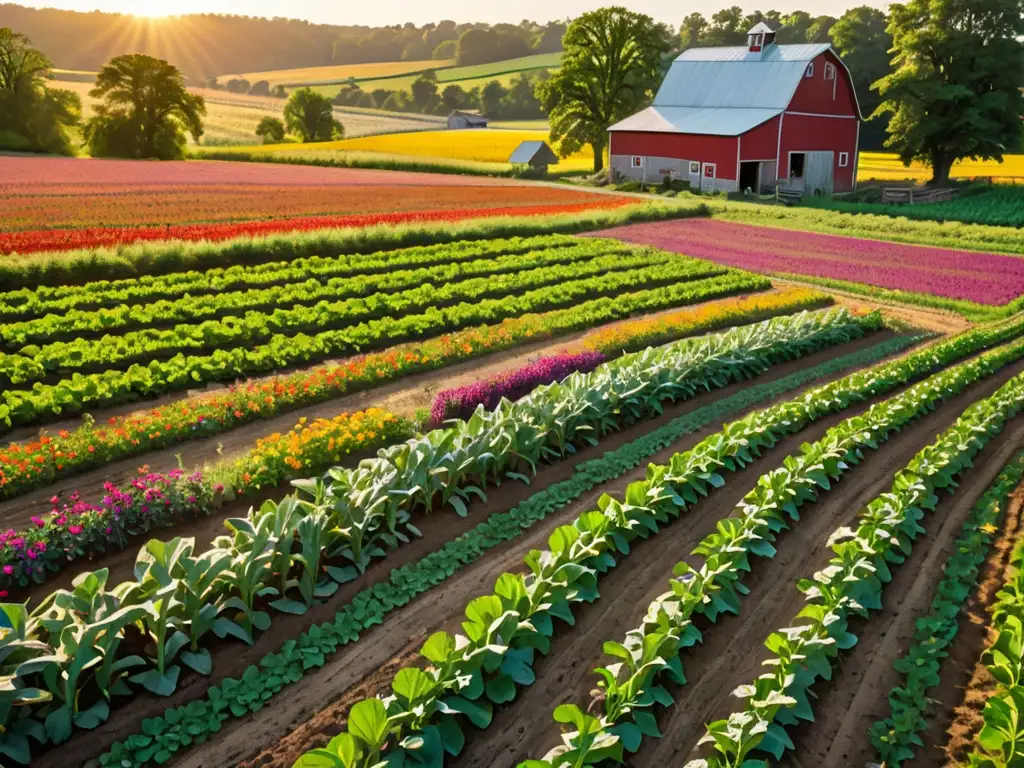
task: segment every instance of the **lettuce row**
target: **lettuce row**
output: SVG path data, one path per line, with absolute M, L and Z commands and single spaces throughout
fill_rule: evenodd
M 501 238 L 489 240 L 463 240 L 424 246 L 405 247 L 362 254 L 302 257 L 289 261 L 276 261 L 152 275 L 53 286 L 39 285 L 0 293 L 0 317 L 7 321 L 46 314 L 171 300 L 188 295 L 212 294 L 307 281 L 311 276 L 319 281 L 336 278 L 355 280 L 371 276 L 387 280 L 389 276 L 412 270 L 484 259 L 495 261 L 505 255 L 517 255 L 531 252 L 573 249 L 581 245 L 581 239 L 563 234 L 542 236 Z
M 214 382 L 273 372 L 280 369 L 439 334 L 455 328 L 488 323 L 529 312 L 528 294 L 503 301 L 486 301 L 394 319 L 386 318 L 312 335 L 275 335 L 266 343 L 251 349 L 244 346 L 219 349 L 206 356 L 189 356 L 179 353 L 168 359 L 151 360 L 147 365 L 132 365 L 125 370 L 111 370 L 84 375 L 76 372 L 54 384 L 35 383 L 29 390 L 5 389 L 0 400 L 0 425 L 29 424 L 58 416 L 80 413 L 91 407 L 99 407 L 193 387 L 198 382 Z M 734 273 L 704 281 L 674 283 L 656 288 L 645 288 L 641 280 L 632 292 L 586 300 L 589 295 L 561 286 L 541 290 L 548 306 L 554 293 L 565 307 L 557 318 L 549 318 L 561 329 L 577 329 L 628 317 L 639 312 L 658 310 L 770 287 L 768 278 Z M 600 278 L 596 293 L 607 293 L 609 278 Z
M 974 506 L 954 546 L 954 552 L 944 566 L 943 574 L 928 614 L 917 619 L 913 641 L 904 656 L 894 664 L 902 679 L 901 684 L 891 690 L 888 697 L 890 716 L 874 723 L 870 730 L 871 743 L 876 748 L 877 762 L 896 767 L 915 756 L 914 748 L 924 746 L 918 733 L 927 728 L 926 716 L 932 708 L 928 690 L 938 684 L 940 667 L 957 634 L 959 613 L 976 586 L 980 567 L 987 557 L 1008 497 L 1024 476 L 1024 452 L 1013 458 Z M 1018 550 L 1017 565 L 1024 556 L 1024 550 Z M 1005 765 L 1005 762 L 980 763 L 986 765 Z M 998 712 L 1000 707 L 993 704 L 993 711 Z
M 926 511 L 934 511 L 939 501 L 937 491 L 956 488 L 955 478 L 968 467 L 978 453 L 1024 405 L 1024 373 L 1011 380 L 990 397 L 973 404 L 932 444 L 923 449 L 897 474 L 890 491 L 875 498 L 858 515 L 857 528 L 841 527 L 828 538 L 835 556 L 824 569 L 796 583 L 809 602 L 796 616 L 794 624 L 771 634 L 765 644 L 772 656 L 763 664 L 770 670 L 749 684 L 738 687 L 733 694 L 745 702 L 743 710 L 708 725 L 708 732 L 700 743 L 713 745 L 714 752 L 709 759 L 692 760 L 686 768 L 716 768 L 721 767 L 766 768 L 768 761 L 748 756 L 757 749 L 779 760 L 793 744 L 785 728 L 814 719 L 810 688 L 818 679 L 829 680 L 839 652 L 855 645 L 858 638 L 847 630 L 850 613 L 866 617 L 882 608 L 881 595 L 885 583 L 892 579 L 890 566 L 904 562 L 914 541 L 925 529 L 919 524 Z
M 776 535 L 800 519 L 798 509 L 831 487 L 851 467 L 861 462 L 865 449 L 875 449 L 913 420 L 933 411 L 936 405 L 1024 355 L 1024 342 L 1018 341 L 938 374 L 828 430 L 819 441 L 801 446 L 800 453 L 786 458 L 782 466 L 761 475 L 754 488 L 738 504 L 735 515 L 719 521 L 716 532 L 705 538 L 691 554 L 704 560 L 699 569 L 682 560 L 675 569 L 670 591 L 653 600 L 640 626 L 628 632 L 623 642 L 605 642 L 604 650 L 615 662 L 595 669 L 604 698 L 604 713 L 599 717 L 591 716 L 572 703 L 559 706 L 554 719 L 576 727 L 563 735 L 563 744 L 550 751 L 542 760 L 526 760 L 520 768 L 578 768 L 607 760 L 624 761 L 624 751 L 636 752 L 645 736 L 660 736 L 650 710 L 657 705 L 671 706 L 673 698 L 655 679 L 663 673 L 678 685 L 686 684 L 679 653 L 703 639 L 691 620 L 696 612 L 714 623 L 722 613 L 739 614 L 741 596 L 747 593 L 741 578 L 750 568 L 750 556 L 774 557 Z
M 301 679 L 305 672 L 323 666 L 332 652 L 359 639 L 359 632 L 383 621 L 384 617 L 439 584 L 505 541 L 509 541 L 601 484 L 616 479 L 678 440 L 743 409 L 771 400 L 798 387 L 849 368 L 869 364 L 918 343 L 922 336 L 893 338 L 876 345 L 795 373 L 776 381 L 747 387 L 739 392 L 677 418 L 663 426 L 599 458 L 578 464 L 571 478 L 537 492 L 508 512 L 491 514 L 485 521 L 416 562 L 395 570 L 387 581 L 361 591 L 328 622 L 315 626 L 247 670 L 241 678 L 231 678 L 210 689 L 208 697 L 167 711 L 163 716 L 143 721 L 143 731 L 113 745 L 100 759 L 102 766 L 139 766 L 168 760 L 173 753 L 193 743 L 201 743 L 218 731 L 226 720 L 256 711 L 287 686 Z
M 305 272 L 292 268 L 249 278 L 234 290 L 215 288 L 225 281 L 192 282 L 184 294 L 180 285 L 163 286 L 162 282 L 143 291 L 115 290 L 100 291 L 51 303 L 42 301 L 34 302 L 39 308 L 32 318 L 0 325 L 0 339 L 6 347 L 45 343 L 59 337 L 198 321 L 254 310 L 264 311 L 282 307 L 381 295 L 395 296 L 422 285 L 456 285 L 474 278 L 501 275 L 552 266 L 577 264 L 584 268 L 616 254 L 634 257 L 627 265 L 644 256 L 649 264 L 667 258 L 652 251 L 640 252 L 635 247 L 598 240 L 575 240 L 571 242 L 524 251 L 513 246 L 511 252 L 475 253 L 470 261 L 464 258 L 414 269 L 402 269 L 399 263 L 393 271 L 352 274 L 342 270 L 341 276 L 329 277 L 329 273 Z M 111 304 L 117 294 L 125 297 L 120 302 Z M 86 306 L 75 309 L 75 298 Z
M 784 317 L 635 354 L 538 390 L 516 403 L 505 401 L 492 413 L 479 408 L 473 417 L 383 450 L 353 470 L 332 470 L 329 477 L 295 482 L 312 500 L 291 496 L 225 522 L 230 534 L 216 538 L 209 550 L 197 553 L 192 539 L 151 540 L 139 554 L 134 579 L 108 586 L 108 569 L 78 575 L 70 590 L 54 590 L 32 613 L 19 620 L 18 642 L 28 643 L 5 671 L 9 686 L 0 703 L 8 732 L 0 740 L 0 748 L 17 735 L 60 745 L 76 728 L 92 728 L 107 719 L 111 699 L 131 693 L 130 681 L 160 695 L 173 694 L 183 664 L 202 674 L 210 674 L 212 660 L 206 648 L 211 633 L 249 643 L 272 623 L 257 599 L 271 597 L 274 611 L 299 615 L 366 569 L 371 561 L 418 533 L 409 520 L 413 510 L 450 508 L 465 516 L 470 495 L 485 497 L 481 486 L 510 477 L 527 482 L 541 461 L 570 455 L 578 444 L 595 444 L 598 436 L 660 411 L 662 402 L 751 377 L 777 362 L 860 336 L 880 323 L 878 317 L 855 318 L 843 309 Z M 118 654 L 127 627 L 136 626 L 157 650 L 153 656 Z M 78 696 L 87 685 L 102 694 L 90 705 Z M 32 700 L 18 699 L 22 690 L 40 690 Z
M 973 768 L 1013 768 L 1024 763 L 1024 719 L 1020 716 L 1024 709 L 1024 591 L 1024 539 L 1018 539 L 1012 552 L 1004 583 L 991 610 L 992 618 L 990 641 L 982 656 L 982 661 L 997 684 L 995 690 L 989 694 L 982 714 L 984 724 L 977 736 L 976 745 L 968 755 L 969 765 Z
M 628 254 L 603 256 L 584 262 L 488 276 L 436 286 L 428 283 L 405 291 L 336 300 L 331 295 L 317 302 L 278 304 L 265 309 L 227 309 L 225 318 L 183 317 L 183 322 L 166 329 L 127 330 L 103 327 L 111 313 L 104 310 L 97 322 L 104 336 L 83 339 L 76 331 L 70 340 L 42 339 L 43 346 L 31 345 L 14 354 L 0 354 L 0 373 L 10 385 L 21 385 L 44 380 L 58 371 L 86 372 L 125 367 L 176 353 L 208 353 L 229 344 L 256 346 L 278 335 L 320 334 L 378 320 L 430 314 L 435 328 L 456 329 L 472 323 L 483 313 L 500 318 L 564 306 L 579 296 L 612 295 L 641 283 L 650 287 L 678 281 L 694 281 L 737 273 L 715 265 L 686 259 L 671 261 L 667 255 L 639 251 Z M 346 354 L 356 350 L 344 347 L 328 348 L 331 353 Z M 301 289 L 300 294 L 315 294 L 317 290 Z M 369 343 L 380 347 L 384 337 Z M 545 300 L 539 293 L 546 290 L 551 295 Z

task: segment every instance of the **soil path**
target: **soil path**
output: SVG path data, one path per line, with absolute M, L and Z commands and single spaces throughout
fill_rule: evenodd
M 66 768 L 80 764 L 82 757 L 97 756 L 111 744 L 137 732 L 143 719 L 161 714 L 168 708 L 192 701 L 225 677 L 239 676 L 245 668 L 313 624 L 333 619 L 337 610 L 359 590 L 386 580 L 391 570 L 418 559 L 483 520 L 487 515 L 509 509 L 542 488 L 570 477 L 578 463 L 599 456 L 654 429 L 679 416 L 746 388 L 750 382 L 742 382 L 669 406 L 661 416 L 609 436 L 598 445 L 578 452 L 573 460 L 543 467 L 530 486 L 512 482 L 491 490 L 487 501 L 471 505 L 468 518 L 443 513 L 423 516 L 415 521 L 424 536 L 372 565 L 360 579 L 344 586 L 334 597 L 300 617 L 278 616 L 271 629 L 250 648 L 227 642 L 213 646 L 214 674 L 210 678 L 186 677 L 175 694 L 166 700 L 140 693 L 133 698 L 131 709 L 117 709 L 109 721 L 95 730 L 78 732 L 60 752 L 47 753 L 48 768 Z M 264 729 L 281 736 L 294 724 L 304 720 L 345 689 L 336 676 L 354 683 L 361 668 L 364 676 L 377 669 L 402 650 L 393 644 L 412 643 L 417 650 L 423 639 L 409 629 L 439 617 L 436 601 L 452 602 L 460 612 L 468 590 L 478 590 L 487 578 L 474 575 L 474 566 L 392 616 L 383 626 L 402 626 L 402 632 L 382 632 L 379 626 L 322 669 L 304 679 L 303 690 L 317 692 L 282 698 L 260 712 L 258 717 L 274 717 L 274 727 L 251 719 L 241 725 L 229 724 L 214 742 L 199 749 L 204 753 L 213 748 L 219 753 L 205 765 L 221 767 L 236 759 L 223 756 L 219 744 L 238 751 L 237 736 L 244 752 L 262 747 Z M 602 491 L 613 492 L 624 483 L 596 490 L 540 525 L 530 534 L 493 550 L 480 566 L 498 562 L 520 562 L 525 551 L 544 542 L 548 531 L 594 504 Z M 871 346 L 886 338 L 883 332 L 773 368 L 753 381 L 768 382 L 860 348 Z M 111 580 L 129 576 L 134 562 L 133 549 L 105 559 L 99 564 L 112 567 Z M 186 534 L 210 537 L 222 526 L 222 516 L 202 521 Z M 714 424 L 690 439 L 688 445 L 719 429 Z M 641 467 L 630 479 L 644 475 Z M 255 721 L 255 732 L 244 730 Z M 365 665 L 358 660 L 370 658 Z
M 619 322 L 571 334 L 556 339 L 529 344 L 432 371 L 412 375 L 395 382 L 294 410 L 204 439 L 191 441 L 108 464 L 89 472 L 63 478 L 48 486 L 0 503 L 0 529 L 19 528 L 29 525 L 31 516 L 47 514 L 51 510 L 50 498 L 78 490 L 86 501 L 103 497 L 105 482 L 119 483 L 136 474 L 139 466 L 145 464 L 154 472 L 167 472 L 179 466 L 179 459 L 190 470 L 237 458 L 252 449 L 258 439 L 274 433 L 289 431 L 300 418 L 332 418 L 342 413 L 377 407 L 410 416 L 419 408 L 429 408 L 437 391 L 476 382 L 483 378 L 526 365 L 541 356 L 554 354 L 579 341 L 588 334 L 605 327 L 615 327 Z M 94 413 L 99 424 L 113 415 L 121 415 L 139 410 L 138 403 Z M 81 425 L 81 418 L 64 423 L 47 425 L 44 429 L 51 435 L 64 428 L 73 429 Z M 179 393 L 146 403 L 146 409 L 187 397 L 190 393 Z M 25 439 L 38 435 L 39 427 L 8 435 L 4 439 Z M 701 306 L 696 304 L 641 316 L 655 318 L 661 315 Z M 771 289 L 764 294 L 778 293 L 778 289 Z
M 538 682 L 522 692 L 514 703 L 497 713 L 491 728 L 472 737 L 461 757 L 452 766 L 512 766 L 522 759 L 542 753 L 553 744 L 551 709 L 582 685 L 584 691 L 592 683 L 590 672 L 604 640 L 617 637 L 638 620 L 649 600 L 666 589 L 672 567 L 731 510 L 763 472 L 775 466 L 807 440 L 817 439 L 828 427 L 862 409 L 825 419 L 779 444 L 752 465 L 727 479 L 728 483 L 655 538 L 636 544 L 633 553 L 601 580 L 601 600 L 578 610 L 576 627 L 557 632 L 550 655 L 537 661 Z M 396 659 L 412 660 L 426 636 L 439 629 L 456 629 L 467 600 L 482 593 L 502 571 L 522 569 L 521 555 L 531 547 L 542 546 L 551 527 L 570 521 L 576 514 L 593 505 L 600 492 L 620 496 L 629 482 L 644 476 L 644 467 L 598 489 L 533 532 L 527 541 L 478 563 L 448 584 L 443 594 L 433 592 L 373 631 L 372 641 L 340 655 L 329 667 L 303 681 L 307 696 L 262 710 L 255 717 L 225 729 L 215 742 L 199 748 L 179 763 L 192 768 L 231 764 L 243 759 L 245 766 L 288 766 L 305 750 L 325 743 L 343 727 L 349 706 L 360 698 L 386 690 Z M 660 462 L 698 442 L 707 432 L 684 439 L 652 460 Z M 910 455 L 931 438 L 931 431 L 926 425 Z M 675 765 L 656 761 L 636 765 Z M 798 543 L 793 550 L 799 558 L 803 550 Z M 255 755 L 258 744 L 269 745 Z
M 929 611 L 939 578 L 964 520 L 955 514 L 958 521 L 954 532 L 943 546 L 935 546 L 928 552 L 922 571 L 899 606 L 887 601 L 886 606 L 902 609 L 874 647 L 860 685 L 841 719 L 825 755 L 826 764 L 862 765 L 877 758 L 868 735 L 871 725 L 889 712 L 886 698 L 894 686 L 901 685 L 903 678 L 892 666 L 906 651 L 913 639 L 915 621 Z M 967 604 L 966 621 L 962 619 L 950 656 L 942 663 L 940 683 L 927 694 L 938 706 L 939 714 L 929 718 L 930 728 L 921 736 L 926 747 L 918 749 L 912 765 L 946 765 L 946 731 L 952 718 L 953 708 L 963 697 L 965 684 L 971 677 L 987 634 L 987 608 L 1002 584 L 1002 577 L 1021 524 L 1021 497 L 1006 508 L 999 535 L 981 572 L 978 588 Z M 951 756 L 958 751 L 957 745 L 972 742 L 975 729 L 962 722 L 948 752 Z M 984 693 L 971 691 L 967 694 L 971 712 L 978 714 L 984 705 Z M 814 741 L 808 740 L 806 744 L 798 745 L 797 757 L 813 758 Z M 985 470 L 1001 470 L 1002 466 L 990 459 Z M 976 487 L 977 479 L 971 478 L 972 487 Z M 970 512 L 973 501 L 965 507 Z M 944 520 L 943 528 L 952 523 Z

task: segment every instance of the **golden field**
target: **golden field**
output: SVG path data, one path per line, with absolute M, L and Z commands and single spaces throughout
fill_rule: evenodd
M 891 153 L 863 152 L 859 156 L 858 179 L 862 181 L 872 180 L 898 180 L 911 179 L 915 181 L 928 181 L 931 177 L 931 169 L 920 163 L 914 163 L 909 168 L 904 166 L 897 155 Z M 953 178 L 969 178 L 984 177 L 1003 178 L 1018 177 L 1018 183 L 1024 180 L 1024 155 L 1006 155 L 1002 164 L 993 161 L 979 162 L 966 160 L 954 166 L 952 174 Z
M 314 144 L 292 144 L 262 145 L 240 148 L 253 153 L 334 153 L 339 152 L 489 164 L 507 164 L 509 156 L 521 142 L 529 140 L 548 141 L 548 132 L 544 130 L 508 130 L 487 129 L 454 131 L 448 130 L 424 131 L 360 137 Z M 582 152 L 562 161 L 556 167 L 558 171 L 591 169 L 594 161 L 588 152 Z
M 421 60 L 326 66 L 252 72 L 235 75 L 223 75 L 219 78 L 222 82 L 234 77 L 240 77 L 253 82 L 266 79 L 273 86 L 279 84 L 307 84 L 346 80 L 352 78 L 360 80 L 397 76 L 409 73 L 452 66 L 452 60 Z

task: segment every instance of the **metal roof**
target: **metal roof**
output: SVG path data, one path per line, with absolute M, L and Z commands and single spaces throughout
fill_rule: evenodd
M 610 127 L 608 131 L 628 131 L 735 136 L 743 134 L 781 113 L 781 109 L 681 107 L 670 107 L 652 106 Z
M 815 44 L 771 45 L 759 52 L 751 52 L 747 46 L 691 48 L 683 52 L 676 58 L 675 62 L 689 61 L 746 62 L 766 63 L 777 62 L 809 62 L 832 47 L 827 43 Z
M 511 164 L 529 164 L 535 160 L 543 164 L 554 164 L 558 162 L 558 158 L 547 144 L 543 141 L 523 141 L 514 151 L 510 157 L 508 162 Z

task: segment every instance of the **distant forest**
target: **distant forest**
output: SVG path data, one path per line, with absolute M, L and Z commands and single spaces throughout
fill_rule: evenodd
M 378 28 L 316 24 L 294 19 L 201 14 L 155 20 L 119 14 L 29 8 L 13 4 L 0 4 L 0 27 L 9 27 L 28 36 L 36 47 L 48 53 L 59 69 L 96 71 L 113 57 L 128 52 L 145 53 L 174 63 L 186 76 L 197 80 L 225 74 L 301 67 L 458 57 L 459 64 L 475 65 L 538 53 L 559 52 L 566 24 L 558 22 L 542 25 L 527 21 L 516 24 L 458 24 L 448 21 L 420 26 L 410 24 Z

